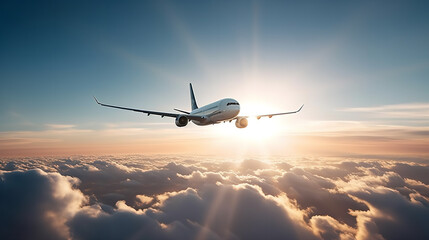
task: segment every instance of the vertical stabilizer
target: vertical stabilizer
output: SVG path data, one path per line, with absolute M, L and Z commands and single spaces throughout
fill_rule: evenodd
M 193 88 L 191 82 L 190 84 L 190 88 L 191 104 L 192 110 L 198 109 L 197 103 L 196 102 L 194 93 Z

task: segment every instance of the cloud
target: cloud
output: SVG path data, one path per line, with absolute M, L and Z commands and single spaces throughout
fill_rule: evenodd
M 316 215 L 329 215 L 342 222 L 344 222 L 351 226 L 355 226 L 356 222 L 354 217 L 348 214 L 348 209 L 359 210 L 364 210 L 368 208 L 365 205 L 352 199 L 348 194 L 335 190 L 336 185 L 331 180 L 313 175 L 301 169 L 295 169 L 295 171 L 285 173 L 282 177 L 278 179 L 278 183 L 281 190 L 285 192 L 289 198 L 296 200 L 296 201 L 300 208 L 309 208 L 311 211 L 309 217 Z
M 64 224 L 75 215 L 85 201 L 84 195 L 79 191 L 72 188 L 73 185 L 78 184 L 79 180 L 75 178 L 67 177 L 61 175 L 57 173 L 46 173 L 41 170 L 36 169 L 24 172 L 20 171 L 8 172 L 0 172 L 0 193 L 0 237 L 6 239 L 12 238 L 17 239 L 68 239 L 68 227 Z
M 126 210 L 118 209 L 114 213 L 110 214 L 103 212 L 100 207 L 96 206 L 84 209 L 79 212 L 69 223 L 71 235 L 74 239 L 174 239 L 166 237 L 168 236 L 159 223 L 154 219 L 144 214 L 138 214 L 138 213 Z
M 246 185 L 236 187 L 229 185 L 206 185 L 201 190 L 189 189 L 178 192 L 167 193 L 166 197 L 160 204 L 158 209 L 149 209 L 145 211 L 137 211 L 123 204 L 119 205 L 113 214 L 103 213 L 100 208 L 93 207 L 89 210 L 85 209 L 78 213 L 70 223 L 72 236 L 78 239 L 90 239 L 94 238 L 113 239 L 121 238 L 170 239 L 184 238 L 189 239 L 259 239 L 263 238 L 276 239 L 318 239 L 303 223 L 289 217 L 287 210 L 272 199 L 266 197 L 256 188 Z
M 391 169 L 406 178 L 418 180 L 426 184 L 429 184 L 429 166 L 413 165 L 401 163 L 398 163 Z
M 75 127 L 75 125 L 65 124 L 46 124 L 47 127 L 54 129 L 70 129 Z
M 370 107 L 350 108 L 342 109 L 342 111 L 353 112 L 360 112 L 371 113 L 377 117 L 399 118 L 416 119 L 427 119 L 429 116 L 429 103 L 409 103 L 405 104 L 387 105 L 380 106 Z
M 365 202 L 370 208 L 370 210 L 366 212 L 356 212 L 355 216 L 363 215 L 370 218 L 368 219 L 376 225 L 380 234 L 387 239 L 425 239 L 429 238 L 429 230 L 426 226 L 428 221 L 429 211 L 426 199 L 424 203 L 416 200 L 412 202 L 398 192 L 394 190 L 386 188 L 378 188 L 376 189 L 362 189 L 361 191 L 349 192 L 355 197 Z
M 187 188 L 186 184 L 186 180 L 178 176 L 178 174 L 191 174 L 193 170 L 198 170 L 193 167 L 189 168 L 172 162 L 160 168 L 144 170 L 140 168 L 128 167 L 122 164 L 113 161 L 97 160 L 89 164 L 80 162 L 74 165 L 66 164 L 59 165 L 58 171 L 62 174 L 79 178 L 83 181 L 79 188 L 82 192 L 88 195 L 93 195 L 99 202 L 113 206 L 118 200 L 124 200 L 130 205 L 135 206 L 136 202 L 136 195 L 145 195 L 150 196 L 160 194 L 169 191 L 179 191 Z M 95 170 L 91 170 L 91 165 Z
M 152 156 L 131 155 L 127 156 L 79 156 L 67 158 L 48 157 L 40 158 L 17 158 L 0 160 L 1 177 L 0 188 L 1 227 L 0 238 L 7 239 L 12 236 L 54 239 L 91 239 L 95 238 L 112 239 L 259 239 L 263 238 L 276 239 L 393 239 L 408 236 L 415 238 L 429 238 L 424 225 L 429 219 L 429 187 L 426 183 L 427 165 L 415 162 L 404 162 L 382 159 L 299 158 L 293 159 L 273 158 L 269 161 L 256 158 L 239 162 L 187 156 Z
M 246 184 L 236 186 L 226 185 L 206 185 L 202 188 L 198 190 L 189 189 L 181 192 L 170 197 L 160 205 L 161 212 L 159 216 L 160 221 L 167 223 L 178 221 L 184 224 L 188 221 L 196 223 L 200 226 L 209 229 L 222 239 L 259 239 L 263 238 L 274 239 L 316 239 L 305 225 L 304 220 L 298 221 L 290 216 L 288 209 L 281 205 L 273 198 L 265 195 L 256 187 Z M 205 239 L 205 233 L 202 228 L 196 239 Z
M 341 223 L 335 219 L 329 216 L 315 216 L 311 218 L 310 223 L 316 234 L 320 236 L 323 239 L 333 239 L 344 240 L 348 239 L 352 240 L 355 239 L 356 229 L 349 226 Z

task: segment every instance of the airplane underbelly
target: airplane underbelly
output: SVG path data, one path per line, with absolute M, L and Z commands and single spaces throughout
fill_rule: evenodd
M 206 125 L 218 123 L 220 121 L 222 121 L 226 119 L 220 115 L 222 114 L 216 114 L 214 115 L 209 116 L 205 119 L 200 121 L 198 120 L 192 120 L 192 121 L 194 124 L 202 126 L 202 125 Z
M 233 111 L 221 111 L 217 113 L 215 112 L 212 116 L 211 114 L 210 119 L 213 123 L 214 122 L 224 121 L 235 117 L 238 113 L 239 112 Z
M 239 112 L 239 107 L 238 109 L 222 110 L 217 110 L 205 116 L 207 117 L 203 120 L 192 120 L 193 123 L 197 125 L 205 125 L 214 124 L 231 119 L 237 116 Z
M 203 121 L 192 120 L 193 123 L 200 126 L 212 124 L 210 120 L 208 119 L 207 119 Z

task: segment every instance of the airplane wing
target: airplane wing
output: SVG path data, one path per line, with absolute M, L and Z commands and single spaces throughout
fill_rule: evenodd
M 260 115 L 256 115 L 256 117 L 258 120 L 263 117 L 267 117 L 272 118 L 270 117 L 281 115 L 292 114 L 300 112 L 304 105 L 302 105 L 298 110 L 290 112 L 277 113 L 267 114 Z M 238 116 L 235 118 L 248 118 L 251 116 Z
M 193 120 L 201 120 L 205 118 L 202 116 L 187 114 L 183 114 L 171 113 L 154 111 L 138 109 L 130 108 L 105 104 L 100 102 L 94 97 L 95 100 L 97 104 L 102 105 L 100 106 L 115 108 L 125 110 L 133 111 L 137 112 L 146 113 L 148 116 L 152 114 L 153 115 L 158 115 L 162 117 L 166 116 L 168 117 L 172 117 L 176 118 L 177 116 L 182 115 L 186 116 L 188 119 Z

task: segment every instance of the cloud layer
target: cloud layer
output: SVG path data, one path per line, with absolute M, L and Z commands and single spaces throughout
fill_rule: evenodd
M 429 168 L 427 164 L 373 159 L 319 159 L 315 158 L 285 159 L 281 158 L 265 159 L 252 159 L 236 162 L 197 157 L 157 156 L 87 157 L 83 156 L 70 158 L 30 158 L 4 159 L 0 161 L 0 235 L 2 239 L 22 238 L 59 239 L 263 239 L 401 239 L 405 238 L 422 239 L 429 238 L 429 231 L 426 227 L 429 217 Z

